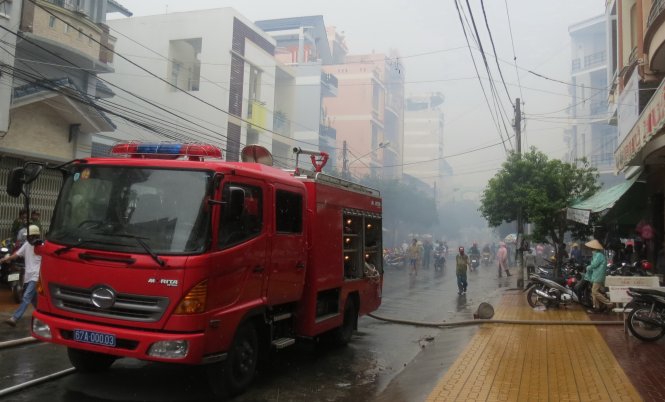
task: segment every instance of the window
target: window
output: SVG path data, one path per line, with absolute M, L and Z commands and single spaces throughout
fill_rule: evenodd
M 200 57 L 202 46 L 202 38 L 187 39 L 175 40 L 170 41 L 169 52 L 169 58 L 170 62 L 168 66 L 167 79 L 172 86 L 171 90 L 195 91 L 199 91 L 201 64 Z
M 63 31 L 65 34 L 68 34 L 70 30 L 70 26 L 65 21 Z
M 261 95 L 260 91 L 261 87 L 261 70 L 253 66 L 250 67 L 249 88 L 249 100 L 259 100 Z
M 262 229 L 262 192 L 260 188 L 239 183 L 226 183 L 222 191 L 222 205 L 220 217 L 218 236 L 218 246 L 224 248 L 232 246 L 243 242 L 258 235 Z
M 49 27 L 54 29 L 56 26 L 56 17 L 54 16 L 50 16 L 49 19 Z
M 302 195 L 282 190 L 277 190 L 276 195 L 276 231 L 279 233 L 302 233 Z

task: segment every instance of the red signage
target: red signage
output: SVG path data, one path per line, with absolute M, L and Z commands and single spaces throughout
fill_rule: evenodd
M 661 83 L 650 101 L 640 115 L 638 120 L 632 129 L 625 138 L 615 152 L 616 169 L 620 170 L 630 163 L 633 158 L 641 151 L 645 144 L 659 132 L 665 125 L 665 91 L 663 88 L 663 83 Z

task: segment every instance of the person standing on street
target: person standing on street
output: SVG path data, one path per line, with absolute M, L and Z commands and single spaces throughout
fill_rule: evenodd
M 25 288 L 23 298 L 18 308 L 10 318 L 4 322 L 14 328 L 18 320 L 22 317 L 31 302 L 36 309 L 37 301 L 37 297 L 36 286 L 39 276 L 41 261 L 41 256 L 35 254 L 34 249 L 34 245 L 40 238 L 40 229 L 35 225 L 29 225 L 27 240 L 23 244 L 17 252 L 10 256 L 4 257 L 0 260 L 0 264 L 13 260 L 22 256 L 25 262 L 24 287 Z
M 590 265 L 586 267 L 586 273 L 584 279 L 590 281 L 592 284 L 592 290 L 593 310 L 586 310 L 590 313 L 596 313 L 601 312 L 609 307 L 611 304 L 610 300 L 601 293 L 600 290 L 604 286 L 607 262 L 603 251 L 603 247 L 598 240 L 594 239 L 584 244 L 594 251 Z
M 504 270 L 507 276 L 511 276 L 511 275 L 508 269 L 508 251 L 504 242 L 500 242 L 499 246 L 499 250 L 497 251 L 498 269 L 498 276 L 501 277 Z
M 417 243 L 417 239 L 414 238 L 411 245 L 407 249 L 407 255 L 409 259 L 409 263 L 411 270 L 408 274 L 417 276 L 418 267 L 418 263 L 420 256 L 420 247 Z
M 459 253 L 456 257 L 456 273 L 458 289 L 458 294 L 461 295 L 466 293 L 468 284 L 467 281 L 467 272 L 469 268 L 469 256 L 465 254 L 464 247 L 459 247 Z
M 535 272 L 536 260 L 536 258 L 531 249 L 528 249 L 524 255 L 523 259 L 524 265 L 526 268 L 528 273 L 530 274 Z
M 424 244 L 423 245 L 423 268 L 425 269 L 429 269 L 430 262 L 431 260 L 431 256 L 433 248 L 433 243 L 429 240 L 425 240 Z

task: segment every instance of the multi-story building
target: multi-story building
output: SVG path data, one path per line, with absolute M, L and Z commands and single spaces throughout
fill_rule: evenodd
M 629 185 L 637 180 L 647 184 L 633 187 L 645 187 L 645 193 L 636 198 L 627 209 L 633 221 L 631 234 L 635 235 L 635 226 L 651 225 L 654 236 L 645 238 L 649 259 L 653 261 L 662 247 L 663 235 L 665 227 L 665 131 L 665 30 L 665 0 L 644 1 L 638 0 L 606 0 L 606 11 L 608 32 L 612 32 L 609 42 L 612 57 L 611 74 L 613 74 L 609 95 L 611 101 L 614 106 L 612 119 L 616 122 L 619 132 L 618 147 L 615 152 L 616 170 L 625 174 Z
M 114 126 L 105 114 L 98 109 L 94 99 L 111 97 L 114 93 L 98 80 L 97 73 L 113 71 L 113 49 L 115 38 L 110 34 L 106 21 L 106 14 L 117 12 L 130 16 L 131 12 L 113 0 L 45 0 L 23 1 L 14 0 L 2 2 L 0 21 L 3 31 L 2 59 L 3 64 L 1 80 L 12 85 L 0 85 L 0 152 L 3 156 L 0 168 L 0 176 L 5 177 L 8 170 L 29 160 L 48 162 L 60 162 L 91 155 L 91 135 L 103 131 L 112 131 Z M 32 185 L 33 207 L 41 211 L 43 221 L 48 223 L 59 189 L 60 173 L 48 170 Z M 0 229 L 5 234 L 19 211 L 19 201 L 8 198 L 3 191 L 0 195 Z M 21 39 L 17 41 L 17 33 Z
M 614 173 L 614 151 L 617 146 L 617 127 L 608 123 L 607 84 L 608 80 L 607 33 L 605 16 L 601 15 L 569 26 L 572 56 L 570 93 L 571 97 L 571 105 L 567 110 L 573 125 L 567 130 L 565 138 L 568 148 L 567 160 L 573 164 L 579 159 L 584 158 L 599 171 L 603 184 L 608 185 L 616 181 Z
M 334 162 L 337 158 L 336 141 L 336 131 L 331 125 L 323 105 L 323 98 L 336 96 L 338 91 L 337 80 L 335 76 L 322 70 L 322 65 L 331 65 L 333 60 L 323 16 L 313 16 L 257 21 L 256 25 L 271 36 L 276 42 L 275 59 L 286 67 L 278 66 L 280 73 L 276 78 L 275 110 L 279 112 L 275 114 L 274 128 L 283 123 L 288 124 L 292 137 L 291 147 L 274 147 L 275 158 L 283 158 L 283 150 L 290 151 L 293 145 L 327 152 L 330 156 L 330 162 L 328 169 L 334 168 Z
M 403 151 L 404 173 L 417 178 L 431 186 L 431 192 L 440 207 L 447 193 L 445 185 L 449 181 L 444 178 L 451 173 L 449 166 L 444 158 L 444 114 L 441 108 L 445 98 L 440 92 L 430 94 L 409 96 L 405 100 L 404 125 L 404 144 Z
M 288 137 L 273 130 L 275 85 L 276 80 L 275 41 L 250 21 L 231 8 L 222 8 L 115 20 L 108 22 L 111 29 L 117 33 L 116 55 L 115 72 L 105 76 L 113 85 L 131 90 L 132 95 L 126 94 L 116 102 L 131 110 L 156 118 L 154 137 L 166 140 L 207 142 L 219 146 L 225 151 L 224 158 L 230 161 L 239 161 L 241 148 L 248 144 L 258 144 L 272 151 L 274 139 Z M 114 118 L 118 128 L 111 138 L 141 138 L 146 136 L 146 125 L 135 126 Z M 275 160 L 275 165 L 284 165 L 283 161 Z M 99 143 L 109 139 L 99 138 Z
M 397 57 L 390 57 L 384 54 L 346 55 L 343 64 L 324 66 L 324 70 L 335 75 L 339 83 L 338 97 L 324 99 L 324 105 L 332 126 L 337 130 L 337 147 L 343 150 L 342 170 L 356 177 L 372 175 L 388 178 L 402 178 L 402 158 L 404 127 L 404 81 L 405 69 Z

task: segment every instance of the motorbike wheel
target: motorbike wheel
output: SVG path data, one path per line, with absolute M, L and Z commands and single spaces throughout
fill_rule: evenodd
M 627 326 L 631 333 L 637 338 L 643 341 L 655 341 L 661 338 L 665 335 L 665 328 L 657 312 L 652 312 L 650 307 L 639 307 L 632 310 L 627 317 Z M 656 322 L 660 323 L 661 325 L 656 324 Z
M 533 287 L 527 292 L 527 296 L 526 294 L 528 304 L 533 308 L 535 308 L 539 306 L 545 306 L 545 305 L 540 298 L 535 292 L 537 288 Z

